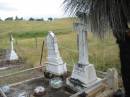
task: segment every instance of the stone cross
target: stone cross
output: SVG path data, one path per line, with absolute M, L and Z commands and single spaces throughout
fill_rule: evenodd
M 75 28 L 77 29 L 75 29 L 78 33 L 78 43 L 79 55 L 79 59 L 77 64 L 75 64 L 73 69 L 71 77 L 66 81 L 67 85 L 68 85 L 73 89 L 75 90 L 73 91 L 80 91 L 85 88 L 90 87 L 91 87 L 101 81 L 99 80 L 101 79 L 97 78 L 96 71 L 93 64 L 89 64 L 88 57 L 88 53 L 87 38 L 87 31 L 85 25 L 80 23 L 76 23 L 78 24 L 75 24 Z
M 88 57 L 88 50 L 87 37 L 87 32 L 83 24 L 77 24 L 79 23 L 75 24 L 76 31 L 78 32 L 78 43 L 79 55 L 79 59 L 78 63 L 80 64 L 87 65 L 89 64 Z

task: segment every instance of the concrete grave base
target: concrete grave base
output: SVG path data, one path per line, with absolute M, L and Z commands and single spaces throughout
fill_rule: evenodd
M 62 75 L 66 73 L 67 73 L 66 63 L 57 65 L 58 64 L 54 64 L 48 63 L 47 62 L 46 71 L 55 75 Z
M 98 83 L 103 80 L 101 80 L 101 79 L 96 76 L 96 72 L 93 64 L 85 65 L 80 64 L 76 64 L 74 67 L 71 77 L 67 79 L 66 83 L 71 87 L 76 91 L 80 91 L 85 88 L 93 86 L 93 85 Z
M 76 85 L 69 80 L 72 78 L 67 78 L 66 83 L 71 89 L 77 92 L 84 90 L 84 89 L 93 87 L 95 84 L 95 86 L 99 84 L 97 83 L 100 83 L 102 80 L 99 78 L 94 82 L 90 84 L 86 85 L 84 83 L 84 86 Z

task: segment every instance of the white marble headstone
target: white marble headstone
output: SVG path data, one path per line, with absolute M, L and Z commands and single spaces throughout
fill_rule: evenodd
M 55 34 L 51 31 L 50 31 L 47 36 L 47 43 L 46 41 L 48 52 L 48 58 L 47 56 L 48 63 L 46 68 L 47 72 L 49 72 L 57 75 L 61 75 L 67 72 L 66 63 L 64 63 L 60 55 L 58 47 L 57 40 Z
M 74 66 L 70 80 L 71 79 L 72 79 L 76 81 L 77 80 L 82 83 L 83 83 L 84 88 L 90 87 L 92 85 L 98 82 L 99 82 L 99 80 L 96 75 L 96 71 L 93 64 L 89 64 L 88 57 L 88 52 L 87 37 L 87 32 L 83 24 L 77 24 L 76 26 L 78 33 L 78 44 L 79 54 L 79 58 L 78 63 Z M 68 78 L 67 80 L 67 84 L 76 89 L 77 87 L 77 91 L 82 89 L 83 87 L 78 86 L 76 87 L 73 82 L 72 84 L 69 80 Z
M 7 52 L 6 60 L 13 61 L 14 60 L 18 60 L 18 56 L 14 49 L 14 39 L 12 35 L 10 35 L 10 47 L 9 52 Z

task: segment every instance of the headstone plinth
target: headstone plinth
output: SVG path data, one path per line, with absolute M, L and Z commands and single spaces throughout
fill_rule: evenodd
M 79 57 L 78 64 L 75 65 L 73 69 L 73 71 L 71 77 L 67 79 L 67 85 L 68 85 L 73 89 L 76 91 L 81 91 L 82 89 L 90 87 L 97 83 L 100 83 L 98 82 L 102 80 L 100 79 L 96 76 L 96 72 L 95 68 L 93 64 L 89 64 L 88 57 L 88 52 L 87 37 L 87 32 L 83 24 L 76 24 L 76 27 L 79 33 L 78 34 L 78 43 Z
M 46 67 L 46 71 L 52 74 L 57 75 L 62 75 L 66 73 L 67 72 L 66 63 L 65 64 L 60 56 L 59 50 L 58 47 L 57 40 L 54 33 L 50 31 L 48 34 L 47 39 L 47 43 L 48 53 L 48 57 L 47 58 L 48 62 Z
M 63 75 L 67 73 L 66 66 L 66 64 L 59 64 L 59 65 L 48 63 L 46 68 L 47 72 L 52 73 L 50 74 L 59 75 L 57 76 Z
M 9 52 L 7 54 L 6 59 L 7 61 L 11 61 L 18 60 L 18 57 L 15 51 L 16 50 L 9 50 Z
M 101 81 L 101 79 L 96 76 L 96 72 L 93 64 L 86 65 L 76 64 L 73 69 L 73 71 L 71 77 L 67 79 L 67 83 L 66 81 L 67 85 L 68 85 L 75 91 L 80 91 L 86 88 L 93 86 L 95 83 L 95 85 Z

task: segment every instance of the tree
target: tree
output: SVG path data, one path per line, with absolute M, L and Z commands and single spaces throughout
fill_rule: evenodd
M 44 21 L 44 19 L 43 18 L 40 18 L 36 19 L 36 21 Z
M 19 20 L 17 21 L 23 20 L 23 17 L 19 18 L 20 17 L 16 16 L 15 19 L 15 21 Z
M 9 17 L 4 20 L 6 21 L 13 21 L 13 17 Z
M 17 15 L 15 18 L 15 20 L 18 20 L 19 19 Z
M 1 19 L 0 17 L 0 21 L 4 21 Z
M 29 21 L 34 21 L 35 19 L 31 17 L 30 19 L 29 17 Z
M 54 19 L 50 17 L 49 16 L 48 21 L 52 21 Z
M 117 41 L 117 43 L 119 47 L 120 53 L 121 69 L 123 81 L 125 89 L 125 93 L 126 97 L 130 97 L 130 91 L 129 93 L 130 87 L 130 30 L 128 26 L 128 23 L 130 19 L 130 12 L 129 14 L 130 8 L 130 0 L 66 0 L 64 1 L 65 7 L 66 5 L 65 11 L 67 11 L 74 15 L 76 15 L 82 19 L 86 25 L 87 29 L 89 30 L 100 37 L 101 38 L 102 38 L 109 32 L 111 31 L 109 29 L 110 27 Z

